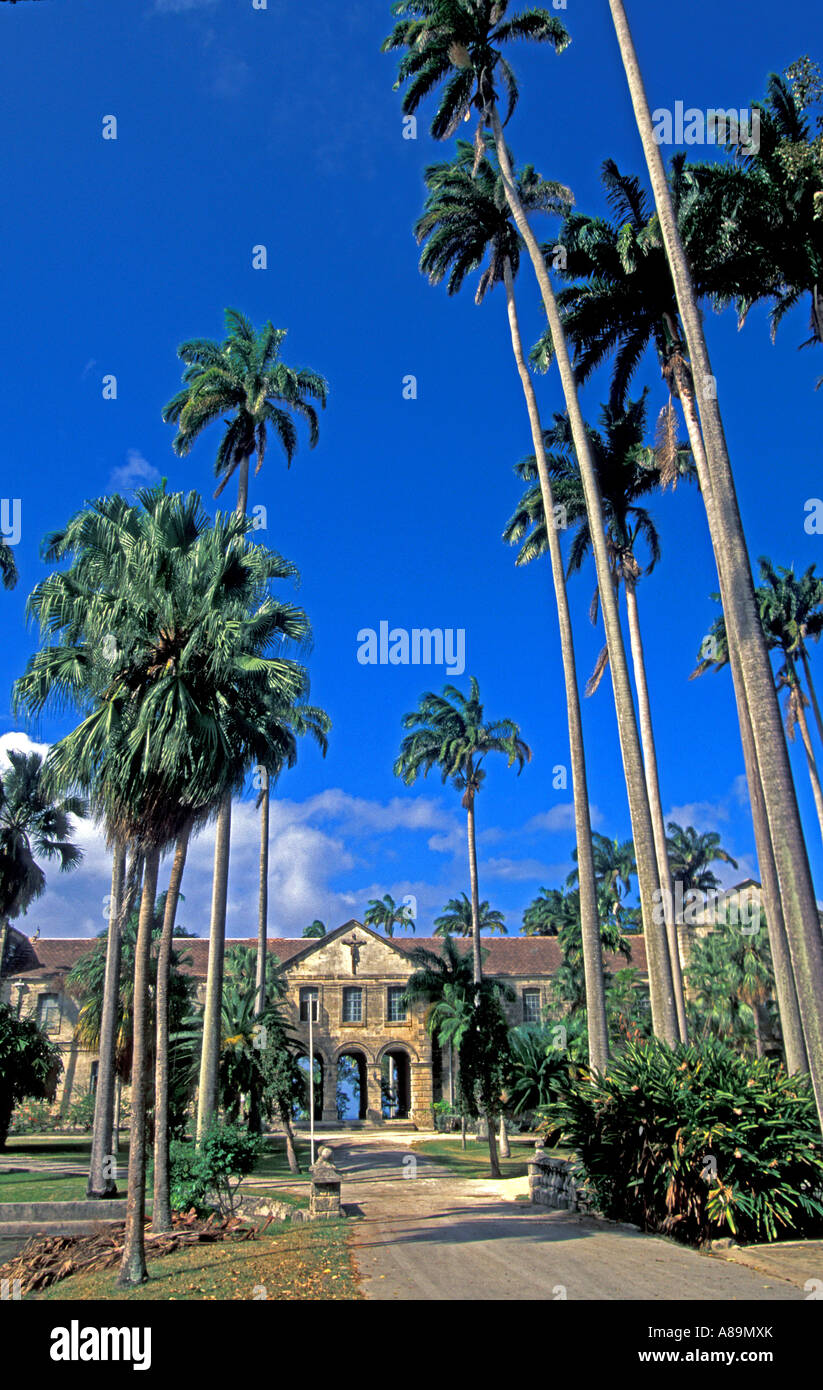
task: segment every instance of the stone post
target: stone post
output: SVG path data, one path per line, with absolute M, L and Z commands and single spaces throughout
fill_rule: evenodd
M 332 1162 L 332 1149 L 323 1145 L 318 1152 L 318 1159 L 310 1169 L 311 1179 L 310 1216 L 314 1219 L 331 1219 L 340 1218 L 343 1214 L 340 1200 L 341 1186 L 341 1175 Z

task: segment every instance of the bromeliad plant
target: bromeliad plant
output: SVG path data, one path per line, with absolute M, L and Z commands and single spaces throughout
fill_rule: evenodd
M 604 1078 L 583 1072 L 560 1105 L 565 1135 L 575 1150 L 587 1184 L 603 1214 L 697 1245 L 729 1232 L 740 1241 L 770 1241 L 823 1234 L 823 1153 L 809 1078 L 789 1075 L 776 1060 L 748 1061 L 714 1038 L 668 1051 L 655 1040 L 629 1044 Z

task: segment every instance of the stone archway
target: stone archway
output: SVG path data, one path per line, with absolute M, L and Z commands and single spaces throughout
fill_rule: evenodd
M 316 1123 L 323 1119 L 324 1109 L 324 1098 L 326 1082 L 328 1071 L 325 1060 L 322 1054 L 315 1049 L 314 1056 L 314 1118 Z M 303 1123 L 308 1123 L 310 1118 L 309 1107 L 309 1060 L 308 1053 L 304 1053 L 297 1058 L 298 1065 L 305 1075 L 306 1079 L 306 1087 L 305 1102 L 303 1106 L 295 1105 L 294 1119 Z
M 409 1119 L 412 1110 L 411 1059 L 407 1050 L 403 1047 L 392 1045 L 383 1051 L 380 1060 L 382 1115 L 384 1119 Z
M 362 1049 L 355 1046 L 345 1046 L 338 1051 L 335 1066 L 335 1078 L 337 1117 L 340 1122 L 365 1121 L 368 1113 L 368 1103 L 367 1058 Z

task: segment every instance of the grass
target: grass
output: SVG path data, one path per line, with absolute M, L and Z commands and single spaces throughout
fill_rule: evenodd
M 293 1176 L 298 1180 L 307 1180 L 308 1169 L 310 1162 L 310 1143 L 299 1139 L 294 1140 L 299 1163 L 303 1171 L 302 1175 L 291 1175 L 288 1165 L 284 1138 L 278 1135 L 267 1137 L 265 1151 L 256 1164 L 251 1176 L 255 1178 L 266 1177 L 289 1178 Z
M 76 1274 L 28 1298 L 34 1301 L 92 1300 L 143 1301 L 281 1300 L 300 1301 L 354 1300 L 360 1298 L 347 1241 L 346 1220 L 294 1224 L 286 1222 L 271 1226 L 256 1241 L 222 1242 L 185 1248 L 148 1264 L 149 1282 L 134 1289 L 121 1290 L 116 1287 L 117 1268 L 86 1274 Z
M 469 1179 L 490 1177 L 488 1140 L 467 1139 L 466 1151 L 463 1151 L 459 1135 L 453 1139 L 447 1138 L 423 1141 L 413 1144 L 413 1150 L 435 1160 L 449 1169 L 452 1175 Z M 529 1150 L 524 1148 L 519 1152 L 513 1145 L 511 1158 L 499 1158 L 501 1173 L 505 1179 L 526 1176 Z
M 27 1173 L 0 1174 L 0 1203 L 68 1201 L 86 1199 L 86 1177 L 63 1177 L 49 1173 Z
M 91 1135 L 68 1136 L 67 1135 L 10 1135 L 7 1139 L 5 1148 L 0 1152 L 0 1156 L 4 1161 L 27 1157 L 42 1158 L 47 1157 L 62 1161 L 84 1163 L 89 1160 L 91 1149 Z M 127 1153 L 128 1145 L 121 1136 L 121 1154 Z

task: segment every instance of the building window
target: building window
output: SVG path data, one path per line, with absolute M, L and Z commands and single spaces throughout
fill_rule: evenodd
M 99 1061 L 93 1061 L 91 1065 L 90 1076 L 90 1084 L 89 1089 L 91 1095 L 95 1095 L 97 1090 L 99 1071 Z
M 397 1022 L 404 1021 L 406 1017 L 406 1010 L 404 1000 L 404 986 L 393 986 L 388 988 L 387 1009 L 387 1020 L 390 1022 Z
M 540 1023 L 540 993 L 539 989 L 526 989 L 523 993 L 523 1012 L 524 1022 L 529 1023 Z
M 348 987 L 343 989 L 343 1003 L 342 1020 L 347 1023 L 362 1022 L 362 989 L 358 987 Z
M 44 994 L 38 997 L 37 1008 L 37 1024 L 43 1031 L 50 1032 L 58 1031 L 60 1026 L 60 1013 L 59 996 L 55 994 Z
M 313 1022 L 317 1022 L 319 1017 L 319 1008 L 318 989 L 315 987 L 306 987 L 300 989 L 300 1022 L 309 1022 L 309 1010 L 311 1005 L 311 1016 Z

